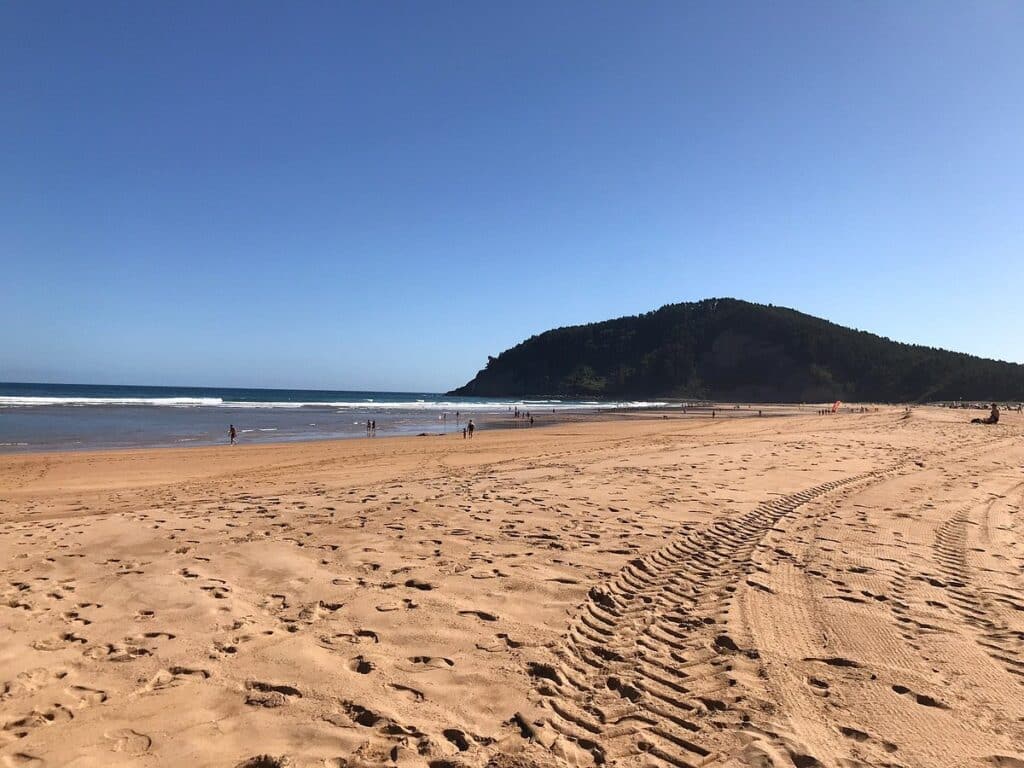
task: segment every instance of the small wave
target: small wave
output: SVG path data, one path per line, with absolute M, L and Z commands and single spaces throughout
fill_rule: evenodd
M 226 408 L 276 409 L 317 408 L 331 408 L 340 414 L 350 410 L 388 411 L 393 410 L 461 412 L 500 412 L 515 408 L 542 409 L 561 411 L 567 410 L 596 409 L 645 408 L 665 407 L 669 403 L 661 401 L 568 401 L 554 400 L 538 401 L 516 400 L 500 400 L 477 402 L 434 401 L 415 400 L 382 402 L 364 401 L 347 401 L 297 402 L 287 401 L 259 402 L 227 401 L 220 405 Z
M 343 401 L 226 401 L 218 397 L 176 397 L 156 398 L 0 396 L 0 407 L 105 406 L 152 406 L 186 408 L 195 407 L 210 407 L 240 409 L 275 409 L 330 408 L 342 413 L 348 410 L 399 410 L 460 412 L 498 412 L 519 408 L 563 410 L 665 407 L 666 402 L 631 401 L 603 402 L 593 400 L 576 402 L 559 400 L 494 400 L 474 402 L 415 400 L 377 402 L 373 400 Z
M 188 407 L 203 406 L 218 406 L 223 404 L 223 400 L 219 398 L 189 398 L 185 397 L 153 398 L 131 398 L 47 397 L 0 396 L 0 407 L 57 406 L 104 406 L 108 405 L 125 406 L 131 406 L 135 405 Z

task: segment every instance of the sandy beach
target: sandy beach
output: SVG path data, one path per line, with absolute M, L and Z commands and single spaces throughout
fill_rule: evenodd
M 965 766 L 1024 767 L 1024 420 L 1014 412 L 993 427 L 970 426 L 966 411 L 881 408 L 865 414 L 731 419 L 627 419 L 455 436 L 121 452 L 0 456 L 0 763 L 9 766 L 401 766 L 527 768 L 531 766 Z

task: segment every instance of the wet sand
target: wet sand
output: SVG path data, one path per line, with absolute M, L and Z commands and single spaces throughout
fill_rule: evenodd
M 900 408 L 826 417 L 625 419 L 446 436 L 172 450 L 0 456 L 0 764 L 11 766 L 562 766 L 1024 766 L 1024 419 L 1009 413 L 997 427 L 970 426 L 967 413 L 919 407 L 906 419 Z

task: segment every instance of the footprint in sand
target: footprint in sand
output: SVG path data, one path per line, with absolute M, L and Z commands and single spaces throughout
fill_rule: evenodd
M 140 645 L 147 640 L 173 640 L 176 635 L 163 631 L 153 631 L 137 635 L 129 636 L 124 638 L 124 643 L 131 645 Z
M 375 609 L 379 612 L 383 613 L 397 611 L 403 608 L 410 610 L 420 607 L 418 603 L 408 598 L 404 598 L 400 603 L 387 603 L 376 606 Z
M 42 759 L 26 753 L 18 752 L 4 756 L 3 761 L 8 768 L 41 768 L 46 764 Z
M 52 680 L 60 680 L 66 678 L 68 673 L 63 670 L 51 670 L 43 667 L 39 667 L 20 673 L 13 681 L 0 685 L 0 702 L 14 697 L 33 693 L 50 684 Z
M 456 664 L 453 660 L 443 657 L 419 656 L 408 657 L 408 664 L 397 664 L 396 666 L 399 670 L 409 672 L 422 672 L 430 670 L 448 669 Z
M 86 686 L 74 685 L 65 689 L 65 693 L 74 699 L 78 708 L 83 708 L 100 704 L 106 701 L 108 697 L 106 692 L 98 689 L 94 689 Z
M 247 681 L 245 687 L 247 694 L 245 702 L 247 705 L 268 708 L 276 708 L 284 705 L 294 698 L 301 698 L 302 694 L 298 689 L 291 686 L 255 681 Z
M 487 642 L 476 642 L 475 647 L 479 650 L 489 653 L 499 653 L 507 651 L 508 647 L 504 642 L 498 641 L 491 641 Z
M 6 730 L 27 729 L 67 722 L 74 719 L 74 714 L 67 708 L 59 704 L 55 704 L 46 710 L 34 709 L 28 714 L 15 720 L 6 723 L 2 729 Z
M 84 618 L 76 611 L 68 611 L 62 614 L 62 618 L 69 623 L 76 623 L 85 626 L 91 625 L 92 621 Z
M 211 675 L 208 671 L 201 669 L 196 669 L 179 666 L 172 666 L 157 673 L 140 691 L 147 692 L 158 691 L 184 684 L 190 681 L 199 681 L 208 679 Z
M 275 757 L 268 755 L 259 755 L 246 759 L 241 762 L 236 764 L 235 768 L 290 768 L 292 764 L 291 760 L 286 757 Z
M 206 592 L 216 599 L 226 599 L 229 595 L 231 591 L 228 587 L 221 584 L 208 584 L 200 587 L 200 589 Z
M 147 648 L 130 645 L 113 644 L 109 643 L 92 647 L 83 652 L 84 657 L 97 661 L 101 660 L 113 662 L 127 662 L 139 658 L 152 655 L 151 651 Z
M 403 685 L 395 683 L 391 683 L 388 687 L 416 702 L 420 702 L 425 699 L 425 695 L 419 690 Z
M 358 629 L 351 633 L 339 633 L 330 636 L 326 635 L 320 637 L 319 640 L 321 646 L 329 649 L 333 649 L 343 645 L 370 643 L 376 644 L 380 642 L 378 634 L 372 630 Z
M 923 694 L 917 694 L 905 686 L 894 684 L 891 687 L 894 692 L 901 695 L 906 695 L 913 698 L 920 706 L 932 707 L 942 709 L 950 709 L 947 705 L 930 696 Z
M 112 751 L 135 756 L 139 756 L 149 751 L 152 741 L 149 736 L 126 728 L 106 733 L 105 737 Z
M 828 682 L 822 679 L 812 676 L 808 676 L 805 681 L 811 691 L 817 695 L 824 697 L 827 697 L 831 694 L 829 690 L 830 686 Z
M 815 662 L 837 667 L 859 668 L 861 666 L 858 662 L 840 657 L 807 657 L 802 660 L 808 662 Z
M 86 638 L 78 636 L 70 632 L 66 632 L 51 638 L 42 639 L 34 641 L 31 645 L 35 650 L 44 651 L 56 651 L 61 650 L 71 645 L 80 644 L 85 644 L 88 642 Z
M 476 610 L 460 610 L 458 615 L 475 616 L 483 621 L 492 622 L 497 621 L 498 617 L 495 615 L 484 611 Z
M 350 660 L 347 666 L 350 670 L 359 674 L 369 674 L 376 668 L 373 662 L 360 655 Z
M 888 741 L 874 738 L 868 733 L 860 729 L 848 726 L 839 726 L 837 730 L 844 736 L 859 743 L 870 742 L 874 742 L 881 746 L 884 750 L 890 753 L 898 751 L 898 745 Z
M 458 729 L 450 728 L 442 731 L 443 736 L 461 751 L 465 751 L 470 748 L 471 743 L 464 732 Z
M 336 612 L 344 607 L 344 603 L 338 602 L 326 602 L 321 600 L 316 603 L 310 604 L 303 607 L 299 613 L 298 618 L 301 622 L 310 623 L 318 620 L 327 614 Z
M 219 655 L 233 655 L 237 653 L 238 649 L 236 645 L 230 643 L 226 643 L 222 641 L 214 641 L 211 653 L 211 658 L 215 658 Z

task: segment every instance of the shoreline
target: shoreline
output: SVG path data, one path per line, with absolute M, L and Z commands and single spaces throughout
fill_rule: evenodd
M 478 431 L 498 431 L 545 428 L 565 424 L 645 419 L 685 419 L 714 418 L 710 415 L 714 410 L 719 418 L 757 418 L 757 411 L 764 412 L 763 418 L 786 416 L 811 415 L 811 409 L 817 409 L 820 404 L 774 404 L 757 406 L 749 404 L 717 403 L 690 406 L 684 411 L 680 406 L 664 407 L 610 408 L 573 410 L 565 409 L 539 414 L 533 427 L 502 414 L 488 413 L 472 416 L 477 424 Z M 132 452 L 142 450 L 191 450 L 207 448 L 212 449 L 230 447 L 225 436 L 224 442 L 192 441 L 139 443 L 134 445 L 94 445 L 66 446 L 0 445 L 0 457 L 47 454 L 60 455 L 71 453 L 116 452 Z M 248 442 L 242 433 L 236 446 L 263 446 L 341 442 L 383 439 L 457 436 L 467 419 L 463 419 L 458 428 L 453 424 L 448 432 L 428 430 L 420 433 L 412 431 L 388 431 L 388 425 L 383 425 L 379 433 L 368 436 L 358 429 L 347 435 L 320 436 L 312 433 Z

